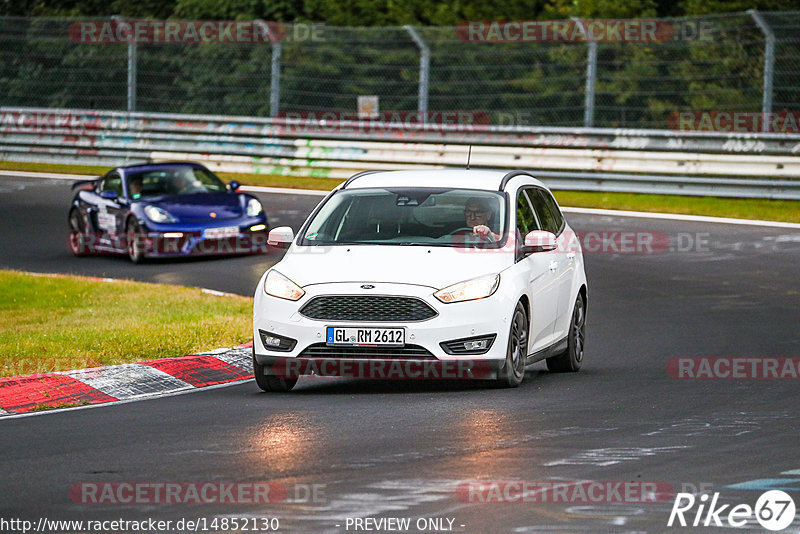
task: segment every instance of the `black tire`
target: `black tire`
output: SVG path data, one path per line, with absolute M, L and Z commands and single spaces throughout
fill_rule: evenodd
M 259 388 L 266 392 L 286 392 L 291 391 L 298 381 L 296 378 L 292 379 L 281 378 L 276 376 L 264 374 L 264 366 L 258 364 L 254 355 L 253 357 L 253 367 L 255 380 Z
M 560 354 L 547 359 L 546 361 L 548 370 L 556 372 L 577 372 L 581 367 L 584 353 L 586 308 L 583 297 L 579 294 L 576 300 L 570 324 L 568 335 L 568 346 L 566 350 Z
M 87 253 L 84 249 L 83 241 L 83 237 L 85 233 L 85 227 L 84 220 L 80 212 L 77 208 L 72 208 L 69 214 L 68 222 L 70 231 L 68 239 L 68 247 L 71 253 L 76 256 L 79 257 L 87 255 Z
M 499 387 L 511 388 L 519 386 L 524 379 L 525 369 L 525 362 L 527 354 L 528 330 L 528 322 L 526 313 L 522 303 L 517 303 L 512 318 L 510 329 L 508 347 L 504 366 L 499 372 L 496 384 Z
M 141 233 L 141 229 L 137 221 L 131 218 L 128 221 L 126 225 L 127 253 L 129 258 L 132 263 L 137 264 L 142 263 L 145 259 L 146 255 L 139 245 L 140 243 L 138 237 Z

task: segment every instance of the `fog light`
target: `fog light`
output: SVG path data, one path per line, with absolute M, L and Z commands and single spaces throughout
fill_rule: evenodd
M 496 338 L 496 334 L 484 334 L 484 335 L 458 339 L 440 343 L 440 346 L 445 353 L 452 355 L 473 355 L 486 353 L 492 347 L 493 343 Z
M 270 332 L 259 330 L 259 335 L 263 345 L 268 350 L 287 352 L 293 350 L 297 342 L 295 339 L 286 337 Z
M 180 232 L 170 232 L 168 233 L 164 233 L 163 236 L 165 238 L 182 238 L 184 234 Z
M 280 344 L 281 340 L 278 338 L 265 335 L 262 339 L 263 342 L 265 346 L 272 346 L 270 347 L 280 346 Z
M 468 351 L 480 350 L 484 350 L 488 348 L 489 339 L 481 339 L 477 340 L 467 341 L 463 343 L 464 349 Z
M 250 227 L 250 231 L 254 232 L 261 231 L 266 229 L 266 225 L 262 224 L 258 224 Z

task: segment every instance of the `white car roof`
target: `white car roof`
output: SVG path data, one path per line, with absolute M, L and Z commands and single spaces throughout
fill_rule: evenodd
M 411 170 L 370 172 L 356 178 L 346 185 L 346 189 L 385 187 L 437 187 L 458 188 L 497 191 L 503 179 L 510 171 L 466 170 L 441 170 L 436 169 L 432 170 Z M 543 183 L 533 177 L 533 172 L 523 177 L 526 181 L 535 185 L 546 187 Z

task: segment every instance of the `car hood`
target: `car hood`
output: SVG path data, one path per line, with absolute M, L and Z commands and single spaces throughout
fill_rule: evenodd
M 461 281 L 484 275 L 498 273 L 513 263 L 513 253 L 506 250 L 482 250 L 467 248 L 413 246 L 392 246 L 351 245 L 337 246 L 295 247 L 274 268 L 302 287 L 315 284 L 345 282 L 414 284 L 440 289 Z
M 167 211 L 182 222 L 210 222 L 238 218 L 244 216 L 244 203 L 238 194 L 222 193 L 201 193 L 197 194 L 165 196 L 141 199 L 141 203 L 157 206 Z

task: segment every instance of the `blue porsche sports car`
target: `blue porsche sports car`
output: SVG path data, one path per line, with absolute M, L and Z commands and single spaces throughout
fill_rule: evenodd
M 148 257 L 182 256 L 202 254 L 241 254 L 267 251 L 268 222 L 261 204 L 255 197 L 238 192 L 238 182 L 226 184 L 203 165 L 186 162 L 170 162 L 119 167 L 96 179 L 76 182 L 72 189 L 79 189 L 73 199 L 68 218 L 70 230 L 68 245 L 73 255 L 126 253 L 132 261 L 137 263 Z

